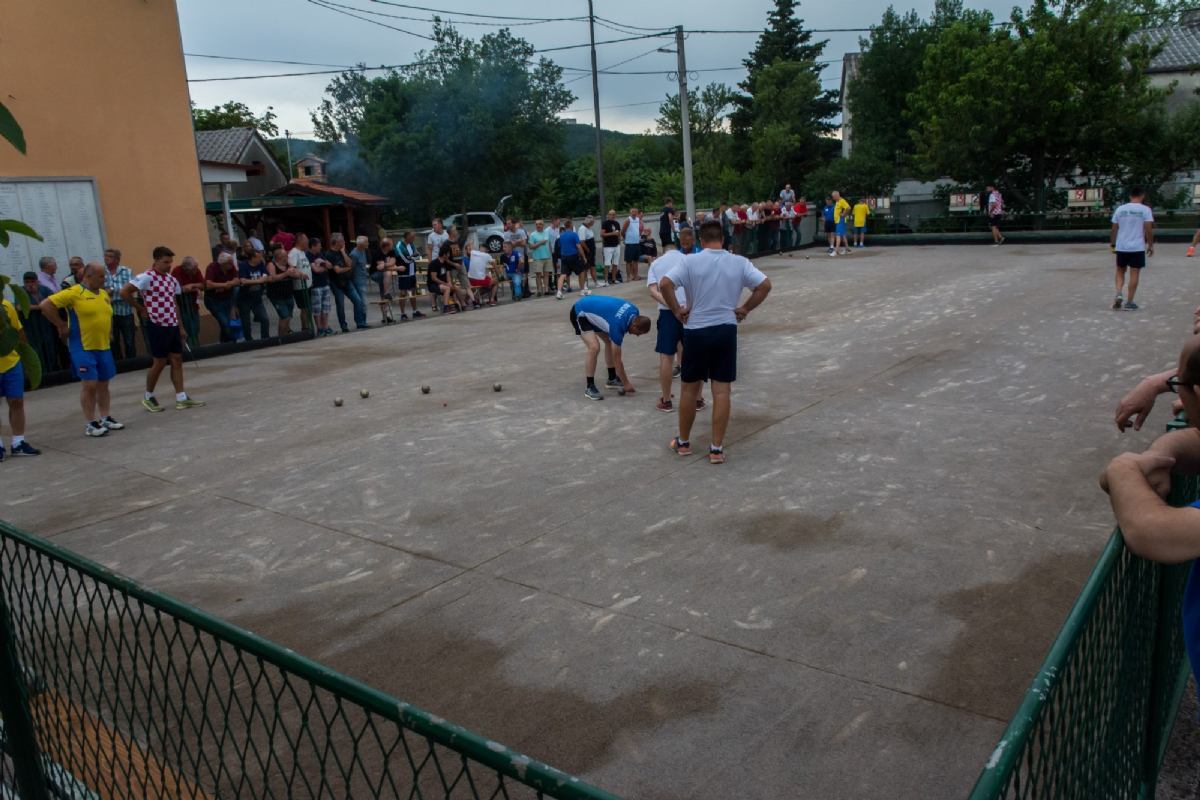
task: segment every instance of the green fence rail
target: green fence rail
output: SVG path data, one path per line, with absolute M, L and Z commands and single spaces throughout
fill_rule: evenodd
M 983 770 L 971 796 L 972 800 L 1048 798 L 1151 798 L 1189 671 L 1182 637 L 1180 611 L 1190 564 L 1167 566 L 1147 561 L 1130 553 L 1117 529 L 1110 539 L 1025 697 Z M 1200 498 L 1200 481 L 1175 476 L 1170 503 L 1183 506 Z
M 0 742 L 0 797 L 42 798 L 379 798 L 561 798 L 565 800 L 615 800 L 614 796 L 542 763 L 479 736 L 54 545 L 0 521 L 0 709 L 4 726 Z

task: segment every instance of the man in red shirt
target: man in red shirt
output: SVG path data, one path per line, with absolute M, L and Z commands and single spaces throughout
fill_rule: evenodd
M 196 260 L 190 256 L 185 256 L 180 265 L 174 267 L 171 274 L 181 286 L 180 305 L 181 319 L 189 347 L 194 348 L 199 346 L 198 336 L 199 324 L 199 301 L 205 286 L 204 274 L 200 271 Z
M 273 246 L 277 244 L 282 246 L 286 252 L 290 252 L 295 243 L 296 236 L 286 231 L 285 223 L 278 223 L 275 234 L 272 238 L 269 243 Z

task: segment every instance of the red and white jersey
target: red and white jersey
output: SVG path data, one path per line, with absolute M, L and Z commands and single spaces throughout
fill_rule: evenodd
M 133 278 L 130 283 L 137 288 L 151 322 L 160 326 L 179 326 L 179 320 L 176 302 L 176 296 L 181 293 L 181 287 L 176 278 L 169 273 L 160 273 L 151 268 Z

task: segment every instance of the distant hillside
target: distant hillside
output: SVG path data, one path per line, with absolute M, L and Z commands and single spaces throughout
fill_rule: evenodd
M 595 128 L 591 125 L 574 124 L 565 126 L 566 133 L 564 147 L 566 159 L 574 159 L 581 156 L 595 154 Z M 604 143 L 626 144 L 633 139 L 645 134 L 632 134 L 602 129 L 602 139 Z M 652 138 L 667 138 L 652 133 Z

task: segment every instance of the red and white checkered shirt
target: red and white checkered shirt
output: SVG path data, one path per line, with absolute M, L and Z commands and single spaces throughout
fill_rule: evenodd
M 179 326 L 179 320 L 176 302 L 176 296 L 181 293 L 181 287 L 176 278 L 168 273 L 160 273 L 151 268 L 133 278 L 130 283 L 137 288 L 151 322 L 160 326 Z

